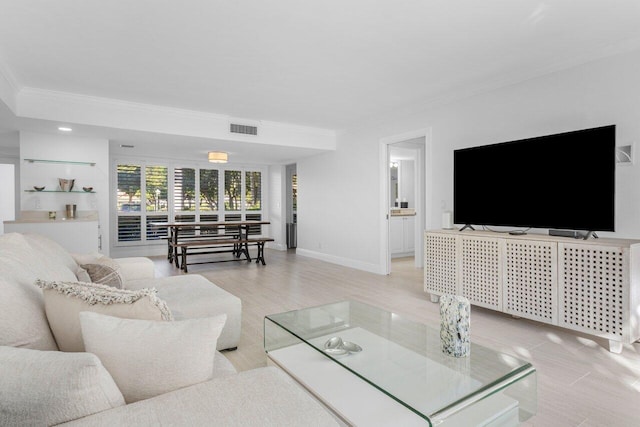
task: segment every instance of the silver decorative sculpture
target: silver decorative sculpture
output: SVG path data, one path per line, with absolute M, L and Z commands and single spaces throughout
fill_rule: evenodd
M 440 298 L 440 309 L 441 325 L 440 334 L 442 350 L 444 353 L 456 357 L 467 357 L 470 353 L 470 304 L 467 298 L 454 295 L 442 295 Z

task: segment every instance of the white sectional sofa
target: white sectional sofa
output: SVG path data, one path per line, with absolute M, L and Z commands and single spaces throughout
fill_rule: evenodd
M 336 419 L 287 376 L 274 368 L 262 368 L 239 373 L 221 353 L 215 352 L 211 379 L 126 405 L 118 388 L 98 357 L 87 352 L 69 353 L 60 351 L 47 320 L 42 290 L 34 284 L 37 280 L 54 281 L 77 281 L 78 265 L 73 257 L 56 243 L 40 235 L 9 233 L 0 237 L 0 425 L 49 425 L 60 424 L 100 426 L 203 425 L 271 425 L 276 426 L 297 425 L 314 426 L 337 425 Z M 116 261 L 124 281 L 123 287 L 132 290 L 154 287 L 158 290 L 157 296 L 167 302 L 175 320 L 205 318 L 226 313 L 227 321 L 218 340 L 218 350 L 237 347 L 240 334 L 241 305 L 240 300 L 199 275 L 184 275 L 157 279 L 153 277 L 153 263 L 145 258 L 126 258 Z

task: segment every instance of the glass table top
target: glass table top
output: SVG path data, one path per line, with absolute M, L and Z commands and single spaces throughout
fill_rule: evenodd
M 518 402 L 521 421 L 535 413 L 536 399 L 535 370 L 531 364 L 509 355 L 500 353 L 473 343 L 473 328 L 470 357 L 457 358 L 444 354 L 441 350 L 439 330 L 424 324 L 414 322 L 394 313 L 356 301 L 345 301 L 336 303 L 265 316 L 265 350 L 268 352 L 294 345 L 306 345 L 348 370 L 428 421 L 441 420 L 497 393 L 503 393 Z M 338 345 L 340 340 L 348 344 L 342 346 Z

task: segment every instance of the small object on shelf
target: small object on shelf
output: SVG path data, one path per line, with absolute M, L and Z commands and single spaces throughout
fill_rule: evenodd
M 76 217 L 76 205 L 74 204 L 67 204 L 66 207 L 66 218 L 69 219 L 75 219 Z
M 59 184 L 61 190 L 67 192 L 71 192 L 74 186 L 75 180 L 76 179 L 68 179 L 58 178 Z
M 82 187 L 82 189 L 86 192 L 91 192 L 93 189 L 93 187 Z
M 45 186 L 33 186 L 33 188 L 37 191 L 43 191 L 45 188 Z
M 55 220 L 56 218 L 56 211 L 49 211 L 48 214 L 48 218 L 51 220 Z

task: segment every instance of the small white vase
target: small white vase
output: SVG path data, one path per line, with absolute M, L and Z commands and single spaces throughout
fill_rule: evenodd
M 442 350 L 445 354 L 456 357 L 467 357 L 470 353 L 470 304 L 467 298 L 454 295 L 442 295 L 440 298 L 440 309 L 441 325 L 440 334 Z

